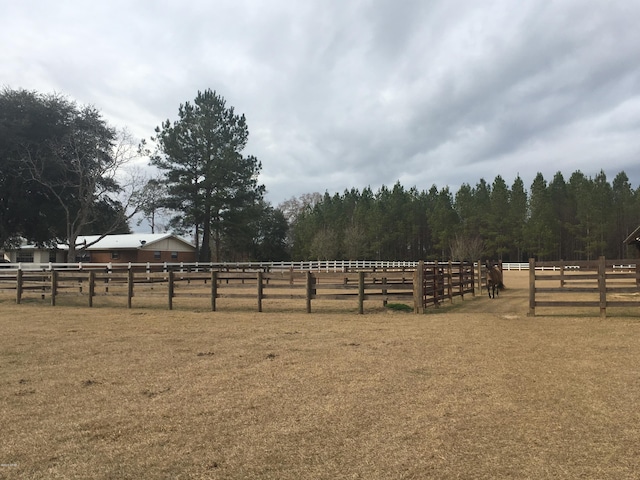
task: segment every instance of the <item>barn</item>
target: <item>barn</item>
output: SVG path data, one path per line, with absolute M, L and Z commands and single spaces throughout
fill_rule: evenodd
M 78 246 L 77 261 L 97 263 L 161 263 L 196 262 L 196 251 L 195 246 L 186 240 L 176 235 L 168 233 L 160 234 L 151 234 L 136 233 L 132 234 L 107 235 L 100 239 L 100 235 L 79 236 L 77 242 Z M 18 249 L 6 251 L 5 255 L 11 263 L 43 263 L 54 262 L 61 263 L 65 262 L 67 246 L 59 245 L 57 249 L 42 248 L 34 245 L 23 245 Z

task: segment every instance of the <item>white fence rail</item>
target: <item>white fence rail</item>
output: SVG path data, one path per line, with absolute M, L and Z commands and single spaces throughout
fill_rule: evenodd
M 132 268 L 140 270 L 162 270 L 203 271 L 212 269 L 223 270 L 245 270 L 250 271 L 265 270 L 276 271 L 280 270 L 338 272 L 343 272 L 351 270 L 380 269 L 414 270 L 418 262 L 411 261 L 300 261 L 298 262 L 224 262 L 218 263 L 212 262 L 208 263 L 202 262 L 188 263 L 184 262 L 178 263 L 63 263 L 6 263 L 0 264 L 0 269 L 9 270 L 37 271 L 58 270 L 124 270 Z
M 529 263 L 515 263 L 517 262 L 508 263 L 504 262 L 503 265 L 503 270 L 510 271 L 529 271 Z M 613 265 L 613 270 L 626 270 L 635 269 L 636 263 L 629 263 L 627 264 L 617 264 Z M 544 266 L 536 265 L 535 269 L 541 271 L 557 271 L 561 270 L 561 266 Z M 580 265 L 564 265 L 564 270 L 580 270 Z
M 330 261 L 269 262 L 237 262 L 205 263 L 201 262 L 189 263 L 34 263 L 0 263 L 0 271 L 7 270 L 39 271 L 56 270 L 124 270 L 132 268 L 150 271 L 164 270 L 191 271 L 203 271 L 212 269 L 223 270 L 239 270 L 243 269 L 249 271 L 266 270 L 273 271 L 284 270 L 322 272 L 342 272 L 360 270 L 404 269 L 409 270 L 415 269 L 418 262 L 412 261 Z M 529 262 L 506 262 L 502 264 L 505 271 L 529 271 Z M 630 269 L 635 268 L 635 263 L 614 265 L 614 269 Z M 558 266 L 536 266 L 536 270 L 559 270 Z M 564 268 L 578 270 L 579 266 L 564 265 Z

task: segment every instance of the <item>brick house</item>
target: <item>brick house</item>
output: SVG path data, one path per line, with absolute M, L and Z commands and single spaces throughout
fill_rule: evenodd
M 77 261 L 96 263 L 163 263 L 196 262 L 195 246 L 183 238 L 169 233 L 161 234 L 147 234 L 135 233 L 132 234 L 108 235 L 92 245 L 90 244 L 100 237 L 98 235 L 82 236 L 78 237 Z M 57 249 L 45 249 L 30 245 L 25 245 L 18 249 L 5 252 L 5 255 L 11 263 L 46 263 L 50 262 L 65 263 L 67 246 L 61 246 Z M 83 249 L 81 245 L 90 245 Z

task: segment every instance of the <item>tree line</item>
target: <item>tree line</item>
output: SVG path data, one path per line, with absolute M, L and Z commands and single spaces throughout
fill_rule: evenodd
M 317 194 L 289 200 L 281 205 L 291 220 L 291 251 L 293 259 L 351 259 L 408 260 L 431 259 L 474 260 L 489 258 L 520 263 L 533 256 L 539 260 L 588 260 L 603 255 L 609 258 L 627 258 L 637 255 L 633 249 L 623 244 L 623 240 L 640 224 L 640 188 L 634 189 L 625 173 L 620 171 L 610 184 L 603 170 L 592 178 L 577 170 L 567 179 L 558 171 L 549 182 L 538 172 L 528 191 L 519 175 L 510 187 L 499 174 L 490 184 L 482 178 L 475 186 L 464 183 L 454 195 L 448 187 L 439 189 L 434 185 L 427 191 L 404 187 L 398 182 L 391 189 L 383 185 L 376 193 L 369 188 L 348 190 L 341 194 Z
M 4 88 L 0 93 L 0 246 L 7 248 L 26 241 L 45 246 L 68 245 L 68 261 L 75 261 L 89 245 L 77 245 L 79 235 L 131 232 L 130 221 L 136 215 L 147 221 L 152 230 L 163 228 L 184 236 L 195 243 L 199 261 L 214 261 L 350 259 L 409 260 L 431 259 L 476 260 L 482 257 L 521 262 L 532 256 L 540 260 L 561 259 L 623 258 L 634 255 L 621 242 L 640 222 L 640 188 L 634 189 L 623 171 L 609 183 L 603 171 L 591 179 L 577 170 L 566 180 L 560 171 L 548 182 L 539 172 L 528 190 L 519 176 L 509 187 L 499 174 L 490 185 L 482 178 L 476 185 L 464 184 L 454 194 L 448 187 L 423 191 L 396 183 L 391 187 L 352 189 L 339 194 L 307 193 L 273 207 L 264 199 L 265 187 L 258 180 L 262 165 L 256 157 L 243 154 L 250 132 L 244 115 L 236 113 L 219 94 L 209 89 L 197 92 L 195 99 L 179 105 L 177 119 L 162 121 L 149 139 L 135 146 L 127 132 L 110 126 L 96 107 L 80 105 L 65 96 Z M 126 167 L 139 158 L 146 158 L 158 173 L 155 178 L 145 178 Z M 169 218 L 164 226 L 157 219 Z

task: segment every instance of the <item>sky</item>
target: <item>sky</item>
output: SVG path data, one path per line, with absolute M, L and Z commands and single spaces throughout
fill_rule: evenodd
M 610 182 L 623 170 L 637 189 L 640 182 L 640 0 L 305 0 L 198 0 L 180 1 L 158 0 L 0 0 L 0 86 L 66 95 L 82 105 L 95 105 L 114 128 L 127 128 L 136 139 L 149 138 L 164 120 L 176 120 L 180 103 L 194 100 L 198 91 L 215 90 L 238 113 L 246 115 L 250 137 L 244 155 L 254 155 L 263 163 L 259 181 L 266 186 L 267 200 L 275 206 L 287 199 L 314 192 L 342 193 L 348 189 L 391 187 L 398 181 L 406 188 L 449 187 L 454 194 L 463 182 L 475 186 L 482 177 L 490 183 L 499 174 L 509 186 L 519 175 L 528 189 L 539 171 L 549 182 L 559 170 L 567 180 L 576 169 L 591 177 L 603 170 Z

